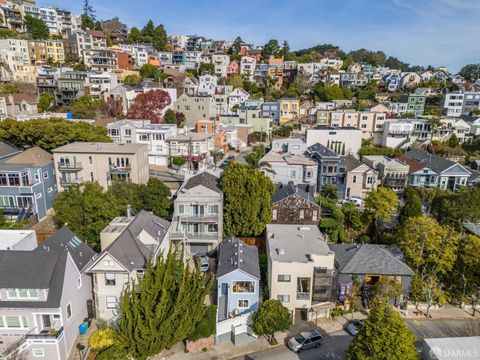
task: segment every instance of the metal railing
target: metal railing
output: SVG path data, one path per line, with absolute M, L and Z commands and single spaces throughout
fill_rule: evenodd
M 46 333 L 32 334 L 28 333 L 25 335 L 26 339 L 58 339 L 62 334 L 64 329 L 63 326 L 61 328 L 55 331 L 55 333 L 49 333 L 55 329 L 49 330 L 47 331 L 50 331 Z
M 83 168 L 82 163 L 83 162 L 71 162 L 73 163 L 58 162 L 58 169 L 61 170 L 80 170 Z
M 310 298 L 310 293 L 301 292 L 297 292 L 296 295 L 296 299 L 299 300 L 309 300 Z

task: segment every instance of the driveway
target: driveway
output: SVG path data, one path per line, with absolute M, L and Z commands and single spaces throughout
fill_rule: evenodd
M 316 348 L 304 351 L 299 354 L 297 354 L 288 349 L 285 345 L 236 358 L 234 359 L 237 360 L 304 360 L 343 359 L 346 351 L 353 337 L 349 335 L 342 330 L 328 335 L 324 335 L 324 341 L 321 347 L 317 349 Z

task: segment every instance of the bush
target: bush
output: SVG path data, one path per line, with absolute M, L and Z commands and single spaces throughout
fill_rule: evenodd
M 124 350 L 116 345 L 113 345 L 107 349 L 95 355 L 95 360 L 130 360 L 131 358 Z
M 207 310 L 203 318 L 197 325 L 194 330 L 187 338 L 188 341 L 195 341 L 202 338 L 207 338 L 215 333 L 216 325 L 216 305 L 210 305 Z
M 186 160 L 182 157 L 173 157 L 172 160 L 172 164 L 177 166 L 179 167 L 183 166 L 186 162 Z
M 341 308 L 337 307 L 334 307 L 336 308 L 330 310 L 330 314 L 332 318 L 335 318 L 339 316 L 343 315 L 343 310 Z
M 92 350 L 92 351 L 97 352 L 104 350 L 114 345 L 114 331 L 111 329 L 105 329 L 101 330 L 98 330 L 93 333 L 89 340 L 89 344 Z
M 359 155 L 361 156 L 368 155 L 381 155 L 389 157 L 396 157 L 400 156 L 404 154 L 404 149 L 385 147 L 380 147 L 369 146 L 365 147 L 361 147 L 359 151 Z

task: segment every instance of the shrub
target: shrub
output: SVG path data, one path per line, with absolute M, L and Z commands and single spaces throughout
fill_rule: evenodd
M 111 329 L 105 329 L 101 330 L 98 330 L 93 333 L 89 340 L 89 344 L 92 350 L 92 351 L 97 352 L 101 351 L 110 347 L 115 344 L 114 343 L 114 331 Z
M 186 160 L 182 157 L 173 157 L 172 160 L 172 164 L 180 167 L 184 165 L 186 162 Z
M 201 321 L 198 323 L 194 330 L 186 339 L 190 341 L 195 341 L 202 338 L 207 338 L 215 333 L 216 325 L 216 305 L 210 305 Z

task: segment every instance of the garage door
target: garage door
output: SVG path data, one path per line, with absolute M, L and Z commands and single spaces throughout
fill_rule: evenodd
M 209 250 L 208 244 L 197 244 L 193 245 L 190 245 L 190 252 L 192 255 L 199 254 L 206 254 Z

